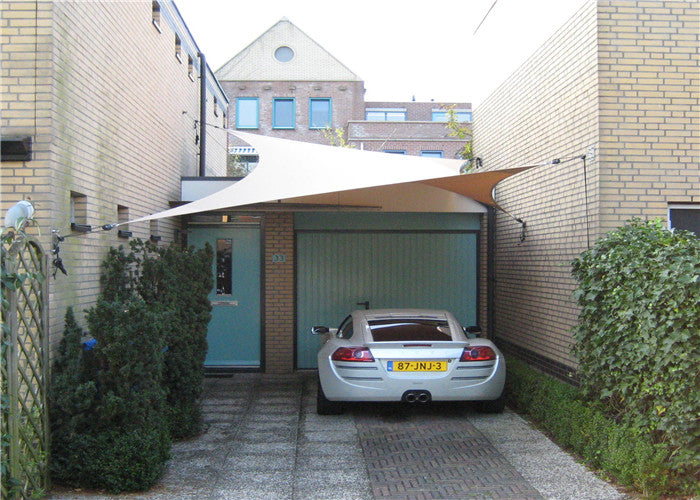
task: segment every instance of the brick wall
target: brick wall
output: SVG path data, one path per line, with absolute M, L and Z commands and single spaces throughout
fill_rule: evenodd
M 230 101 L 229 111 L 231 127 L 236 128 L 236 97 L 259 97 L 259 128 L 255 130 L 243 129 L 244 132 L 252 132 L 274 137 L 324 144 L 329 144 L 319 129 L 309 129 L 309 98 L 330 98 L 332 106 L 332 128 L 345 128 L 349 120 L 362 118 L 365 110 L 362 106 L 364 87 L 363 82 L 331 82 L 327 81 L 311 82 L 278 81 L 266 82 L 247 81 L 243 82 L 225 81 L 221 83 Z M 295 98 L 296 128 L 287 130 L 273 128 L 273 98 Z M 232 144 L 239 145 L 243 143 L 239 140 L 231 136 Z
M 632 217 L 653 218 L 667 218 L 668 202 L 700 203 L 700 86 L 699 55 L 700 13 L 698 2 L 637 2 L 607 1 L 601 3 L 598 12 L 598 23 L 600 107 L 600 215 L 601 230 L 606 231 L 619 226 Z
M 632 217 L 666 217 L 668 202 L 698 202 L 700 193 L 698 174 L 698 27 L 697 2 L 636 2 L 613 0 L 587 3 L 474 112 L 474 149 L 486 169 L 542 163 L 547 164 L 503 182 L 496 191 L 496 199 L 508 213 L 499 212 L 496 224 L 495 336 L 510 350 L 549 370 L 564 374 L 576 365 L 570 356 L 571 330 L 579 311 L 571 296 L 575 284 L 570 275 L 570 262 L 601 234 Z M 520 242 L 521 226 L 513 217 L 526 221 L 525 240 Z
M 25 134 L 34 137 L 34 157 L 29 163 L 2 162 L 2 209 L 27 196 L 35 203 L 44 249 L 50 250 L 52 229 L 69 236 L 60 246 L 60 254 L 69 273 L 50 280 L 50 321 L 53 343 L 58 342 L 66 307 L 73 306 L 79 319 L 83 310 L 92 305 L 99 291 L 99 266 L 109 246 L 129 243 L 117 237 L 116 231 L 79 235 L 71 233 L 71 192 L 85 202 L 78 215 L 84 223 L 98 226 L 124 218 L 131 219 L 167 208 L 170 201 L 179 199 L 180 175 L 196 175 L 198 167 L 195 121 L 199 119 L 199 83 L 196 75 L 188 76 L 187 58 L 175 58 L 175 34 L 166 22 L 161 22 L 159 31 L 152 22 L 152 2 L 2 2 L 2 135 Z M 165 219 L 156 224 L 140 223 L 127 228 L 137 237 L 148 238 L 156 226 L 165 244 L 173 239 L 176 221 Z M 208 143 L 212 168 L 219 161 L 224 172 L 225 132 L 214 129 Z M 212 101 L 208 107 L 208 121 L 225 120 L 221 109 L 216 118 Z
M 563 363 L 572 363 L 569 357 L 571 338 L 568 330 L 577 317 L 577 310 L 570 296 L 574 285 L 570 275 L 568 263 L 586 247 L 586 225 L 594 231 L 597 226 L 595 214 L 596 204 L 597 161 L 587 161 L 588 211 L 585 203 L 583 161 L 573 160 L 541 167 L 506 180 L 496 189 L 496 201 L 514 217 L 499 211 L 496 220 L 494 331 L 491 335 Z M 544 163 L 586 154 L 589 148 L 596 145 L 598 121 L 597 94 L 596 12 L 594 4 L 590 3 L 581 10 L 482 104 L 475 109 L 473 123 L 475 155 L 482 159 L 484 170 Z M 521 218 L 526 222 L 526 239 L 520 242 L 522 227 L 513 217 Z
M 295 316 L 294 239 L 293 214 L 284 212 L 269 212 L 265 214 L 264 231 L 264 265 L 265 271 L 264 290 L 265 360 L 265 373 L 292 373 L 295 344 Z M 285 255 L 285 260 L 273 259 L 274 255 Z

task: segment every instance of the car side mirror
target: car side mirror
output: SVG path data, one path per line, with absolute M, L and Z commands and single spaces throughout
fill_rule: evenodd
M 319 335 L 328 334 L 330 330 L 329 329 L 328 327 L 324 326 L 313 326 L 311 329 L 311 333 L 314 335 Z
M 465 334 L 466 334 L 468 338 L 476 338 L 481 337 L 482 331 L 480 327 L 478 326 L 470 326 L 468 327 L 463 327 L 463 330 Z

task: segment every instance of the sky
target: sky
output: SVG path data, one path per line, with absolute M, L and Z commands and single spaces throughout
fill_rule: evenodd
M 175 0 L 176 5 L 211 68 L 214 72 L 282 18 L 287 18 L 366 82 L 366 101 L 405 101 L 470 102 L 476 107 L 577 11 L 587 0 L 408 0 L 354 0 L 350 2 L 291 0 L 240 1 L 236 0 Z

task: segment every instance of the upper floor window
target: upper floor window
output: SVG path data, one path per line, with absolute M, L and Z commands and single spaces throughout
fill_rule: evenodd
M 252 97 L 241 97 L 236 99 L 236 128 L 241 129 L 255 129 L 259 128 L 259 103 L 258 98 Z
M 152 22 L 155 28 L 160 32 L 161 32 L 160 22 L 161 20 L 160 4 L 157 0 L 153 0 L 152 5 Z
M 273 103 L 273 128 L 278 129 L 295 129 L 295 102 L 294 98 L 274 98 Z
M 432 112 L 432 122 L 448 122 L 448 111 L 440 109 L 433 109 Z M 472 112 L 468 110 L 454 110 L 455 118 L 458 122 L 472 122 Z
M 403 150 L 395 150 L 387 149 L 389 150 L 385 150 L 382 152 L 393 154 L 398 154 L 405 155 L 407 151 Z
M 311 98 L 309 105 L 309 128 L 314 129 L 322 129 L 331 126 L 331 98 Z
M 368 121 L 406 121 L 406 109 L 398 108 L 367 108 L 365 118 Z
M 182 52 L 182 45 L 181 40 L 177 34 L 175 36 L 175 55 L 178 61 L 182 62 L 181 54 Z
M 426 151 L 428 150 L 420 152 L 420 156 L 426 157 L 437 158 L 443 158 L 443 151 L 435 150 Z

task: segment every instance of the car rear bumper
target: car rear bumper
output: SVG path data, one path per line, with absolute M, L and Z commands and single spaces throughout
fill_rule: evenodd
M 325 396 L 332 401 L 373 402 L 386 402 L 401 401 L 407 391 L 424 391 L 429 393 L 431 401 L 472 401 L 495 400 L 502 394 L 505 381 L 505 360 L 500 355 L 495 361 L 477 362 L 459 365 L 445 373 L 429 373 L 422 377 L 415 374 L 388 374 L 381 363 L 373 364 L 327 362 L 319 364 L 319 376 Z

